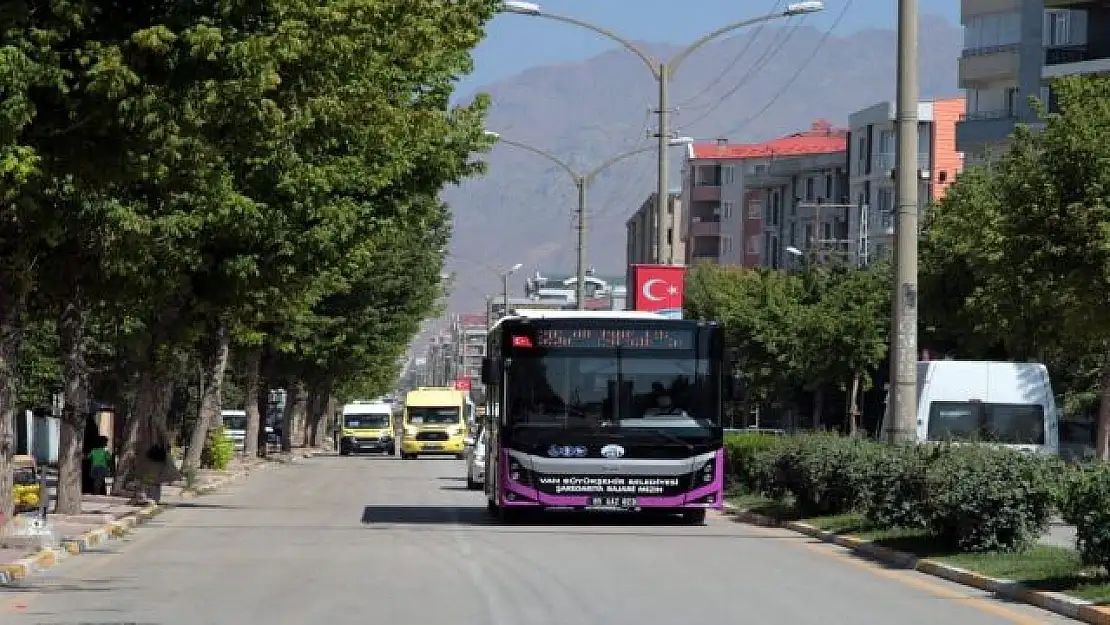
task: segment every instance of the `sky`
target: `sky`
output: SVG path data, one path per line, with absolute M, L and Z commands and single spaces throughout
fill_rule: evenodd
M 624 37 L 636 41 L 679 44 L 688 43 L 721 26 L 783 8 L 787 2 L 771 0 L 548 0 L 538 2 L 545 11 L 570 15 L 615 31 Z M 584 60 L 616 47 L 615 43 L 584 29 L 550 20 L 522 15 L 503 14 L 495 17 L 488 29 L 487 37 L 475 51 L 475 71 L 461 82 L 458 92 L 464 95 L 533 67 Z M 844 34 L 870 28 L 894 28 L 897 0 L 825 0 L 825 12 L 805 17 L 807 23 L 824 30 L 830 26 L 847 3 L 851 3 L 835 33 Z M 942 15 L 953 23 L 958 23 L 960 0 L 918 0 L 919 11 Z

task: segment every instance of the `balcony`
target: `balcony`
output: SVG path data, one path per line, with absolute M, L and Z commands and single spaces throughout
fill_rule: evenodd
M 694 218 L 691 219 L 689 234 L 694 237 L 709 236 L 714 237 L 720 234 L 720 217 L 710 220 L 698 220 Z
M 1013 132 L 1019 120 L 1017 116 L 1007 109 L 992 111 L 980 111 L 962 115 L 956 125 L 956 137 L 957 149 L 967 152 L 969 146 L 1000 143 L 1006 141 Z
M 872 173 L 881 176 L 886 176 L 888 172 L 894 172 L 896 161 L 896 153 L 879 153 L 874 156 L 872 168 Z M 917 157 L 917 169 L 921 171 L 929 171 L 931 167 L 930 156 L 928 153 L 919 153 Z
M 719 202 L 721 198 L 721 187 L 717 185 L 702 184 L 702 185 L 692 187 L 690 191 L 690 202 Z
M 972 17 L 1005 13 L 1014 13 L 1021 10 L 1021 0 L 961 0 L 961 23 L 966 25 L 968 18 Z M 1048 0 L 1044 4 L 1048 6 Z
M 716 260 L 719 258 L 721 249 L 721 238 L 718 236 L 709 235 L 705 236 L 697 236 L 693 237 L 693 243 L 690 249 L 690 254 L 693 260 Z
M 973 85 L 994 82 L 1010 78 L 1016 78 L 1019 72 L 1019 44 L 967 50 L 966 49 L 958 62 L 958 80 L 960 88 L 968 88 Z
M 1048 79 L 1070 75 L 1097 74 L 1110 72 L 1110 58 L 1100 56 L 1100 52 L 1092 51 L 1088 45 L 1076 45 L 1045 48 L 1044 65 L 1042 71 L 1042 77 Z

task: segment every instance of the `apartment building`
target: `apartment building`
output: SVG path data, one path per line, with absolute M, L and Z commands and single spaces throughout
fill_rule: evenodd
M 813 187 L 808 197 L 816 198 L 819 182 L 830 176 L 836 177 L 837 162 L 842 169 L 847 131 L 835 129 L 826 121 L 818 120 L 807 130 L 762 143 L 750 144 L 730 144 L 725 138 L 713 143 L 696 143 L 689 146 L 683 170 L 682 205 L 686 208 L 682 231 L 687 263 L 705 262 L 749 266 L 764 265 L 781 266 L 785 248 L 782 228 L 786 227 L 789 207 L 804 201 L 806 188 Z
M 961 22 L 964 27 L 964 45 L 958 64 L 958 86 L 966 90 L 966 112 L 957 127 L 957 144 L 969 163 L 985 162 L 991 154 L 1003 150 L 1018 123 L 1035 123 L 1037 117 L 1028 102 L 1030 96 L 1047 97 L 1042 88 L 1042 68 L 1044 60 L 1042 37 L 1044 10 L 1041 0 L 961 0 Z
M 959 86 L 967 91 L 966 114 L 957 127 L 957 144 L 969 163 L 985 162 L 991 154 L 1003 150 L 1017 123 L 1037 124 L 1036 116 L 1027 101 L 1032 95 L 1054 108 L 1048 81 L 1057 76 L 1110 72 L 1110 8 L 1104 0 L 962 0 L 961 11 L 965 40 L 959 64 Z
M 877 258 L 889 258 L 892 247 L 895 202 L 896 108 L 894 102 L 882 102 L 849 115 L 850 136 L 848 196 L 857 209 L 850 211 L 855 218 L 850 224 L 850 231 L 856 233 L 857 241 L 855 248 L 859 262 L 864 263 Z M 964 97 L 923 100 L 918 105 L 918 202 L 921 210 L 942 197 L 963 166 L 963 157 L 957 147 L 958 127 L 966 123 L 961 119 L 967 105 Z
M 1098 0 L 1043 0 L 1044 10 L 1043 32 L 1044 64 L 1041 75 L 1044 80 L 1067 75 L 1105 73 L 1110 72 L 1110 3 Z
M 679 234 L 683 220 L 682 212 L 681 191 L 677 189 L 669 194 L 664 217 L 665 230 L 663 236 L 656 236 L 657 193 L 652 193 L 630 217 L 626 222 L 626 267 L 635 264 L 682 264 L 685 260 L 685 251 L 683 241 Z M 655 244 L 659 244 L 660 258 L 655 257 Z
M 472 390 L 481 386 L 481 363 L 486 352 L 487 314 L 459 314 L 454 320 L 451 331 L 455 344 L 454 352 L 458 361 L 456 375 L 457 379 L 470 379 Z

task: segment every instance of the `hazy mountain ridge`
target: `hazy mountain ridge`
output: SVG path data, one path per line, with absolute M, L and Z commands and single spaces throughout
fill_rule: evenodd
M 733 142 L 759 141 L 805 128 L 818 117 L 843 125 L 851 112 L 894 97 L 895 37 L 894 30 L 865 30 L 846 37 L 830 37 L 813 56 L 824 32 L 802 25 L 783 44 L 784 30 L 767 27 L 719 83 L 691 103 L 687 100 L 701 92 L 749 42 L 746 35 L 705 46 L 684 63 L 672 84 L 672 130 L 707 141 L 722 136 Z M 484 89 L 494 101 L 487 127 L 506 138 L 552 152 L 583 174 L 617 154 L 653 143 L 646 133 L 655 130 L 654 116 L 648 116 L 657 99 L 656 85 L 642 61 L 624 50 L 615 50 L 581 62 L 535 68 Z M 525 264 L 516 281 L 539 269 L 553 274 L 573 268 L 575 188 L 570 177 L 553 163 L 520 149 L 500 144 L 488 157 L 489 173 L 444 193 L 455 214 L 452 269 L 458 273 L 452 308 L 480 309 L 482 292 L 499 292 L 501 283 L 482 263 L 493 267 Z M 624 160 L 600 175 L 591 190 L 587 224 L 587 261 L 604 274 L 623 274 L 625 220 L 655 189 L 655 159 L 652 151 Z M 920 23 L 919 70 L 921 97 L 956 95 L 956 63 L 962 43 L 962 30 L 941 18 L 924 16 Z M 772 45 L 781 47 L 730 96 L 718 102 Z M 683 153 L 678 147 L 671 154 L 671 188 L 677 188 Z M 656 55 L 669 59 L 682 47 L 645 44 Z M 749 123 L 745 123 L 775 98 L 774 104 Z

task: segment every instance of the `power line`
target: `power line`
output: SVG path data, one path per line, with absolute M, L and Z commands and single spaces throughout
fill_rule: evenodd
M 798 79 L 817 56 L 833 32 L 842 21 L 855 0 L 846 0 L 845 4 L 831 25 L 824 33 L 810 56 L 785 84 L 768 102 L 761 110 L 750 116 L 734 129 L 722 134 L 722 136 L 736 135 L 752 122 L 768 111 L 786 92 Z
M 706 105 L 693 105 L 691 103 L 699 99 L 717 85 L 743 57 L 752 46 L 767 25 L 767 21 L 759 24 L 755 31 L 747 41 L 740 51 L 728 62 L 723 67 L 721 71 L 714 79 L 707 83 L 703 89 L 693 96 L 689 98 L 684 102 L 679 104 L 677 108 L 701 108 Z M 768 13 L 775 13 L 779 8 L 783 0 L 776 0 Z
M 731 97 L 763 68 L 777 53 L 783 49 L 804 22 L 805 15 L 800 20 L 796 20 L 791 26 L 785 28 L 780 31 L 783 36 L 781 43 L 769 45 L 762 55 L 752 64 L 734 86 L 722 95 L 706 110 L 693 120 L 684 123 L 684 125 L 691 126 L 705 119 L 724 103 L 727 99 Z

